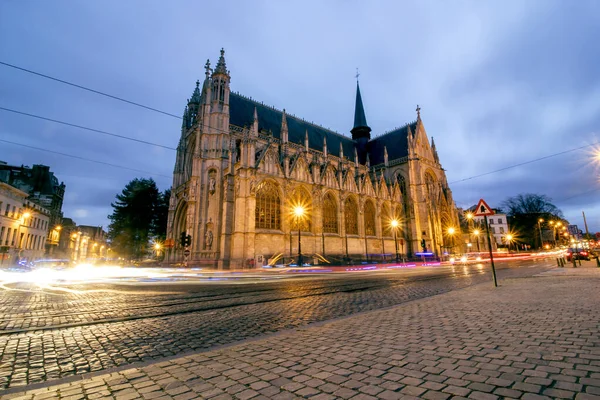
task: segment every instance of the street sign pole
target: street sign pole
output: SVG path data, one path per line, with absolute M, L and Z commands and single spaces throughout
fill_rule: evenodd
M 494 262 L 493 258 L 493 254 L 489 228 L 487 215 L 484 215 L 484 219 L 486 226 L 486 230 L 488 245 L 491 264 L 493 276 L 494 286 L 497 287 L 497 281 Z

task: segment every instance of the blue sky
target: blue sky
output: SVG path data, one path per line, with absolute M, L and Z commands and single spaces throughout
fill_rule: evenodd
M 593 146 L 504 171 L 464 181 L 462 179 L 600 141 L 600 53 L 595 42 L 600 35 L 600 2 L 596 1 L 397 1 L 241 1 L 219 2 L 177 1 L 82 1 L 0 1 L 0 60 L 180 115 L 208 57 L 214 64 L 224 46 L 233 90 L 347 135 L 353 123 L 356 67 L 360 69 L 361 90 L 368 122 L 376 135 L 414 120 L 418 103 L 428 135 L 434 137 L 458 207 L 468 207 L 483 198 L 493 207 L 511 195 L 530 192 L 549 195 L 570 221 L 584 228 L 580 211 L 585 211 L 591 231 L 600 231 L 600 191 L 599 167 L 593 163 Z M 150 172 L 145 174 L 0 142 L 0 160 L 15 164 L 47 164 L 68 185 L 63 212 L 80 224 L 107 226 L 113 197 L 134 177 L 152 176 L 162 190 L 170 187 L 175 152 L 135 143 L 0 111 L 0 139 L 75 155 Z M 180 120 L 121 103 L 0 65 L 0 106 L 175 147 L 180 133 Z

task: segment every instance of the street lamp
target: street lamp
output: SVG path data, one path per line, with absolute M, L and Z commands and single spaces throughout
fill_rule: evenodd
M 303 217 L 305 213 L 305 210 L 303 206 L 299 205 L 295 206 L 293 211 L 296 218 L 297 223 L 298 227 L 298 265 L 301 267 L 303 264 L 301 248 L 301 228 L 300 221 Z
M 506 235 L 506 239 L 508 242 L 508 250 L 510 254 L 510 251 L 511 243 L 513 239 L 513 235 L 512 234 L 508 234 Z
M 451 245 L 452 253 L 454 253 L 454 235 L 456 231 L 455 228 L 451 227 L 447 229 L 447 231 L 451 238 Z
M 544 222 L 544 219 L 540 218 L 537 223 L 538 225 L 539 234 L 540 240 L 540 249 L 542 249 L 543 245 L 542 233 L 541 228 L 541 223 Z
M 480 252 L 480 248 L 479 237 L 480 232 L 479 229 L 475 229 L 473 232 L 473 233 L 476 237 L 477 241 L 477 249 L 478 253 Z
M 397 219 L 393 219 L 390 223 L 393 229 L 394 233 L 395 248 L 396 254 L 396 262 L 400 261 L 399 260 L 398 244 L 397 239 L 397 232 L 396 232 L 399 225 L 399 223 Z
M 161 246 L 160 243 L 155 243 L 154 245 L 154 249 L 156 252 L 155 257 L 158 258 L 160 253 Z

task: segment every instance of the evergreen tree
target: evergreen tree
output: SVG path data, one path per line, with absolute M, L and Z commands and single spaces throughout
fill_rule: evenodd
M 150 236 L 155 234 L 158 228 L 157 213 L 161 206 L 162 198 L 154 179 L 136 178 L 128 183 L 120 194 L 116 194 L 116 201 L 112 203 L 113 213 L 107 217 L 111 220 L 109 227 L 109 236 L 113 250 L 123 257 L 130 259 L 139 259 L 145 256 Z
M 159 241 L 164 241 L 166 237 L 167 222 L 168 216 L 169 204 L 171 193 L 171 189 L 167 189 L 162 193 L 160 195 L 159 200 L 155 215 L 155 221 L 153 229 L 153 234 L 155 238 L 161 240 Z

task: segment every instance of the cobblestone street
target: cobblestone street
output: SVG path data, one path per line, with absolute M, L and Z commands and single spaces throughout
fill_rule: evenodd
M 25 330 L 20 333 L 0 333 L 0 346 L 2 365 L 0 369 L 0 382 L 4 388 L 36 384 L 76 375 L 189 353 L 338 317 L 385 307 L 466 287 L 475 283 L 490 282 L 489 269 L 481 266 L 456 266 L 452 268 L 432 268 L 413 271 L 394 271 L 384 275 L 364 273 L 348 276 L 295 278 L 291 281 L 231 287 L 187 288 L 185 293 L 156 292 L 143 294 L 133 292 L 105 293 L 80 291 L 53 297 L 47 293 L 17 293 L 21 301 L 27 297 L 38 321 L 52 322 L 57 311 L 62 314 L 68 313 L 80 319 L 81 325 L 67 328 L 44 325 L 48 330 Z M 528 263 L 522 267 L 500 268 L 499 273 L 501 277 L 529 275 L 549 268 Z M 8 295 L 16 292 L 3 292 L 7 315 L 14 302 Z M 111 322 L 98 322 L 88 317 L 101 319 L 104 315 L 121 318 Z M 157 313 L 164 312 L 164 316 L 148 316 L 147 310 Z M 30 317 L 23 315 L 21 321 L 32 321 Z M 20 312 L 26 305 L 11 312 Z M 193 303 L 201 297 L 202 304 Z M 141 311 L 135 307 L 144 304 Z M 43 308 L 45 301 L 49 307 Z
M 559 398 L 600 399 L 600 317 L 598 313 L 600 270 L 593 268 L 551 270 L 526 279 L 503 279 L 498 289 L 486 284 L 410 302 L 394 307 L 296 329 L 210 351 L 110 372 L 75 381 L 63 380 L 60 384 L 26 392 L 7 391 L 5 398 L 34 399 L 62 398 L 179 399 L 203 398 L 226 399 L 289 399 L 296 398 L 335 399 L 464 398 L 479 399 L 513 398 L 530 399 Z

